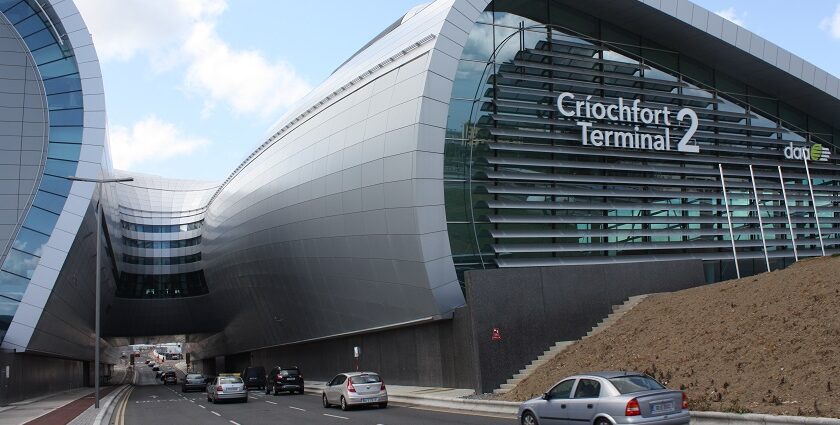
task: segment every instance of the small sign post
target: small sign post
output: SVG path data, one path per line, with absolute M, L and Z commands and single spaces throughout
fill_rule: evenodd
M 354 354 L 355 370 L 359 372 L 359 362 L 360 354 L 361 350 L 359 346 L 354 346 L 354 351 L 353 349 Z
M 493 329 L 492 327 L 491 340 L 492 341 L 501 341 L 502 339 L 499 328 L 495 327 Z

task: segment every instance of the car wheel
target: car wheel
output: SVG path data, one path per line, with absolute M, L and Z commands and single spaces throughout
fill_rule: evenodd
M 304 389 L 302 389 L 298 391 L 298 394 L 302 395 L 303 393 L 304 395 Z
M 243 398 L 242 402 L 245 403 L 249 402 L 248 401 L 248 397 L 246 396 L 247 397 Z
M 612 425 L 610 421 L 605 418 L 599 418 L 595 421 L 595 425 Z
M 268 395 L 269 395 L 271 391 L 269 387 L 266 387 L 265 390 L 265 394 Z
M 276 389 L 274 389 L 273 394 L 273 395 L 277 396 L 279 395 L 279 391 Z
M 386 402 L 382 403 L 379 403 L 379 408 L 387 408 L 388 403 Z
M 342 396 L 340 399 L 340 406 L 342 411 L 346 411 L 349 410 L 350 406 L 347 403 L 344 397 Z
M 211 403 L 212 405 L 213 401 L 212 399 L 208 394 L 207 398 L 207 402 Z
M 332 406 L 330 404 L 328 401 L 326 394 L 322 394 L 322 403 L 324 408 L 328 408 Z
M 538 422 L 535 416 L 532 412 L 528 411 L 522 415 L 521 422 L 522 425 L 538 425 Z

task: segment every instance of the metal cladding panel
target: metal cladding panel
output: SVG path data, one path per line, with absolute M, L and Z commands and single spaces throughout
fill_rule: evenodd
M 34 334 L 42 343 L 34 351 L 52 352 L 49 341 L 53 339 L 70 341 L 75 347 L 92 346 L 91 330 L 94 322 L 82 320 L 74 324 L 74 318 L 84 317 L 61 313 L 51 314 L 53 319 L 43 324 L 41 319 L 53 306 L 62 303 L 52 292 L 47 299 L 37 288 L 53 288 L 58 278 L 57 272 L 42 273 L 41 269 L 61 269 L 68 255 L 68 235 L 76 235 L 83 220 L 78 211 L 81 203 L 89 203 L 93 195 L 92 184 L 73 181 L 66 189 L 65 196 L 72 194 L 80 198 L 70 202 L 62 202 L 60 211 L 52 211 L 59 216 L 52 228 L 41 229 L 50 235 L 44 247 L 44 255 L 32 271 L 32 276 L 55 276 L 51 281 L 30 284 L 20 301 L 25 313 L 15 314 L 0 347 L 20 351 L 30 350 L 29 344 Z M 36 8 L 51 18 L 46 28 L 62 39 L 63 59 L 45 58 L 41 51 L 35 56 L 25 44 L 23 50 L 31 62 L 39 64 L 37 70 L 26 77 L 38 83 L 27 87 L 37 87 L 40 96 L 27 97 L 27 107 L 33 106 L 34 99 L 50 102 L 50 94 L 73 90 L 78 91 L 82 100 L 90 95 L 101 95 L 103 86 L 97 56 L 92 46 L 91 37 L 76 7 L 71 0 L 55 2 L 40 1 Z M 111 159 L 98 148 L 90 152 L 91 147 L 107 145 L 104 99 L 99 98 L 88 103 L 83 100 L 78 105 L 81 112 L 81 120 L 69 119 L 58 112 L 43 119 L 39 124 L 76 125 L 81 131 L 70 138 L 54 129 L 38 131 L 30 125 L 23 125 L 24 135 L 45 137 L 48 133 L 52 140 L 79 144 L 86 153 L 84 157 L 74 156 L 66 157 L 76 163 L 70 168 L 66 168 L 58 154 L 44 152 L 45 167 L 40 169 L 38 178 L 32 181 L 34 196 L 35 184 L 41 182 L 41 189 L 47 188 L 42 172 L 62 178 L 65 174 L 94 178 L 101 176 L 103 164 L 108 168 Z M 78 70 L 79 88 L 59 88 L 44 84 L 55 68 L 48 70 L 46 65 L 58 63 L 62 59 Z M 20 38 L 20 34 L 9 25 L 14 36 L 8 39 Z M 3 56 L 9 56 L 8 49 L 4 49 Z M 55 354 L 70 355 L 68 351 Z M 73 49 L 79 48 L 78 57 Z M 9 24 L 4 15 L 3 22 Z M 55 109 L 63 109 L 56 104 Z
M 481 11 L 465 1 L 437 1 L 414 9 L 401 24 L 350 59 L 278 123 L 273 134 L 224 184 L 209 204 L 204 232 L 204 261 L 209 290 L 229 322 L 224 333 L 231 352 L 359 332 L 419 320 L 445 316 L 464 303 L 444 229 L 442 157 L 446 107 L 455 69 L 442 73 L 429 70 L 445 54 L 443 47 L 456 55 L 468 33 L 457 26 L 469 26 Z

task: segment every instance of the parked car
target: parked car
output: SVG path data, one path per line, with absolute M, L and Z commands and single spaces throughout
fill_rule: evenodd
M 192 390 L 196 390 L 200 391 L 204 390 L 208 382 L 204 376 L 200 374 L 187 374 L 182 382 L 182 392 L 187 392 Z
M 278 395 L 282 391 L 288 391 L 292 394 L 296 392 L 300 394 L 304 394 L 304 382 L 303 377 L 298 367 L 283 367 L 275 366 L 266 377 L 265 392 L 267 395 L 273 391 L 274 395 Z
M 154 367 L 156 364 L 155 363 L 150 361 L 151 362 L 147 363 L 149 367 Z
M 170 384 L 177 384 L 177 376 L 175 371 L 168 371 L 163 373 L 162 380 L 165 385 Z
M 386 408 L 388 403 L 388 397 L 386 387 L 383 381 L 379 375 L 373 372 L 350 372 L 338 374 L 327 385 L 322 395 L 322 404 L 326 408 L 338 403 L 342 410 L 349 410 L 352 406 L 369 405 L 377 405 L 381 408 Z
M 253 388 L 264 389 L 266 385 L 266 377 L 265 368 L 262 366 L 250 366 L 245 368 L 241 374 L 241 377 L 243 380 L 247 389 Z
M 221 375 L 211 381 L 206 387 L 207 397 L 207 401 L 213 403 L 223 400 L 232 399 L 236 399 L 244 402 L 248 402 L 248 393 L 242 378 L 237 376 Z
M 565 423 L 587 423 L 597 425 L 645 424 L 666 425 L 688 425 L 690 417 L 686 395 L 682 391 L 670 390 L 649 376 L 635 372 L 597 372 L 584 375 L 577 375 L 566 378 L 557 383 L 542 396 L 522 403 L 519 408 L 518 417 L 523 425 L 545 425 Z
M 160 369 L 160 367 L 156 365 L 152 367 L 152 370 L 155 371 L 159 371 Z
M 146 361 L 145 359 L 145 364 L 147 364 L 147 366 L 150 362 L 151 361 L 147 359 Z

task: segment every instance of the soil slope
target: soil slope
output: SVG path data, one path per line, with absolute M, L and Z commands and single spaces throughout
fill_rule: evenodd
M 609 328 L 592 337 L 574 344 L 538 369 L 534 374 L 501 398 L 512 401 L 522 401 L 541 394 L 565 376 L 588 371 L 607 370 L 634 370 L 648 373 L 670 388 L 686 390 L 692 410 L 705 410 L 815 416 L 840 417 L 840 269 L 840 258 L 828 257 L 801 261 L 787 269 L 672 293 L 654 295 L 646 299 Z

